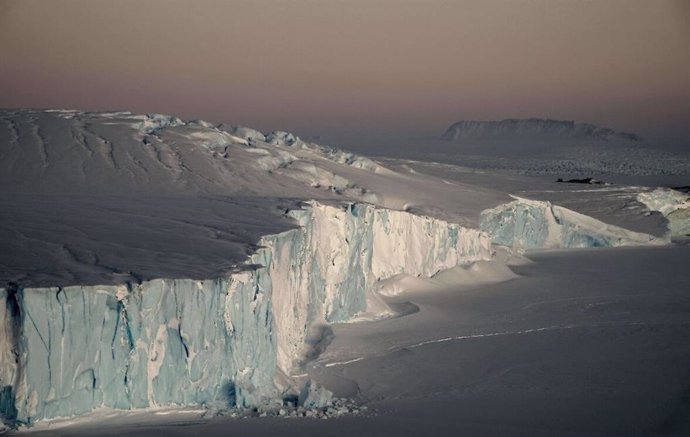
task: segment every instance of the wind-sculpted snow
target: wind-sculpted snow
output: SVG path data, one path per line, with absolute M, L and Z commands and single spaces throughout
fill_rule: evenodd
M 287 212 L 298 221 L 301 227 L 264 237 L 243 271 L 210 280 L 156 279 L 136 284 L 34 288 L 10 287 L 0 290 L 0 413 L 7 422 L 30 424 L 42 419 L 79 415 L 100 407 L 131 409 L 178 405 L 200 405 L 212 408 L 257 407 L 266 409 L 280 407 L 284 395 L 298 396 L 301 384 L 290 376 L 310 352 L 305 341 L 315 326 L 361 317 L 376 318 L 391 313 L 373 292 L 377 281 L 399 273 L 427 276 L 462 263 L 490 258 L 490 243 L 486 234 L 439 220 L 357 203 L 333 206 L 312 202 L 303 209 Z M 325 392 L 309 381 L 298 397 L 311 406 L 324 401 Z
M 524 249 L 541 248 L 573 248 L 622 246 L 652 244 L 663 244 L 665 241 L 647 234 L 630 231 L 616 226 L 610 225 L 593 218 L 559 206 L 553 205 L 549 202 L 515 198 L 516 200 L 482 212 L 480 227 L 490 235 L 494 244 Z
M 638 201 L 646 206 L 649 210 L 660 212 L 668 221 L 668 227 L 672 238 L 690 236 L 690 195 L 677 190 L 663 188 L 659 188 L 652 191 L 639 193 L 637 197 Z
M 185 121 L 173 116 L 157 114 L 138 115 L 126 112 L 90 113 L 75 111 L 2 110 L 0 114 L 0 182 L 8 193 L 95 194 L 166 194 L 265 195 L 277 197 L 323 198 L 333 194 L 329 185 L 309 186 L 309 175 L 300 174 L 300 166 L 306 163 L 320 167 L 330 163 L 332 173 L 348 181 L 344 184 L 351 188 L 359 183 L 337 173 L 349 173 L 350 167 L 372 173 L 380 167 L 373 161 L 302 140 L 291 132 L 275 131 L 267 135 L 251 128 L 212 124 L 203 120 Z M 353 191 L 346 200 L 364 200 Z

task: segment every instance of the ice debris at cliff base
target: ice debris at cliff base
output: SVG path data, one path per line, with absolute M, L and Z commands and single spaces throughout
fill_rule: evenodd
M 513 196 L 516 200 L 481 212 L 480 229 L 489 234 L 494 244 L 522 249 L 549 248 L 565 248 L 608 247 L 667 243 L 665 239 L 660 239 L 647 234 L 635 232 L 602 222 L 593 218 L 559 206 L 553 205 L 549 202 L 524 199 Z
M 391 312 L 373 291 L 376 281 L 401 273 L 426 276 L 456 265 L 491 258 L 490 241 L 484 233 L 439 220 L 362 204 L 328 205 L 312 202 L 303 209 L 288 212 L 302 226 L 279 234 L 265 236 L 242 272 L 209 280 L 157 279 L 137 284 L 37 288 L 7 287 L 0 290 L 0 414 L 8 424 L 31 424 L 43 419 L 81 415 L 98 408 L 132 409 L 190 405 L 240 407 L 280 408 L 286 396 L 292 397 L 300 391 L 290 376 L 296 364 L 302 361 L 305 339 L 314 324 L 351 320 L 354 316 L 376 318 Z M 314 406 L 325 402 L 328 393 L 309 386 L 302 401 Z

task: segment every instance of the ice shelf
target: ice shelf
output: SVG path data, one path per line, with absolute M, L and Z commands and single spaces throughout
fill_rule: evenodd
M 243 271 L 208 280 L 162 279 L 116 285 L 22 288 L 20 284 L 0 289 L 0 415 L 7 424 L 31 424 L 39 420 L 80 415 L 101 407 L 128 409 L 191 405 L 225 408 L 240 407 L 279 407 L 287 395 L 293 396 L 306 389 L 293 384 L 290 373 L 303 358 L 306 338 L 314 324 L 348 321 L 354 317 L 383 317 L 390 311 L 374 294 L 375 282 L 403 272 L 412 275 L 428 276 L 459 264 L 486 259 L 491 257 L 489 237 L 484 233 L 440 220 L 365 204 L 330 205 L 310 201 L 303 209 L 287 212 L 302 226 L 278 234 L 265 236 Z

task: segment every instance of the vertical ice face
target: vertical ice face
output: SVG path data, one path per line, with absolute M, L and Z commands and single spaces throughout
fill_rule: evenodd
M 19 290 L 18 297 L 21 307 L 19 378 L 15 386 L 17 421 L 28 423 L 41 418 L 62 417 L 81 414 L 100 406 L 125 409 L 164 405 L 209 403 L 222 400 L 228 396 L 227 386 L 234 378 L 234 367 L 229 354 L 232 340 L 223 325 L 227 282 L 223 280 L 196 281 L 160 279 L 144 283 L 131 289 L 122 286 L 45 288 Z
M 690 195 L 673 189 L 658 188 L 650 192 L 644 192 L 637 195 L 637 200 L 645 205 L 650 211 L 659 211 L 668 221 L 668 228 L 672 237 L 686 237 L 690 236 Z
M 299 388 L 290 386 L 290 373 L 303 357 L 306 337 L 315 324 L 345 321 L 363 312 L 380 313 L 387 309 L 372 292 L 376 281 L 400 273 L 428 276 L 457 264 L 490 258 L 489 239 L 481 232 L 438 220 L 361 204 L 330 206 L 313 202 L 304 209 L 290 212 L 302 227 L 262 238 L 262 247 L 248 259 L 246 270 L 221 278 L 198 281 L 189 279 L 157 279 L 137 285 L 85 286 L 0 290 L 0 414 L 8 422 L 31 423 L 39 419 L 80 415 L 101 406 L 126 409 L 175 405 L 238 406 L 275 406 L 281 404 L 283 392 Z
M 490 242 L 487 236 L 477 230 L 467 229 L 452 223 L 393 210 L 375 208 L 367 204 L 351 204 L 345 207 L 335 207 L 312 202 L 308 209 L 292 211 L 291 215 L 299 221 L 301 227 L 275 236 L 266 237 L 263 243 L 273 253 L 273 261 L 269 269 L 273 284 L 273 303 L 277 342 L 278 366 L 287 372 L 300 357 L 310 327 L 315 323 L 327 323 L 344 321 L 361 312 L 384 313 L 388 310 L 373 292 L 375 282 L 403 272 L 411 275 L 430 276 L 442 269 L 490 257 Z
M 19 352 L 17 342 L 19 335 L 18 330 L 19 324 L 19 309 L 16 299 L 16 290 L 13 288 L 0 288 L 0 419 L 7 418 L 10 421 L 14 421 L 17 416 L 17 410 L 14 402 L 16 397 L 15 392 L 19 366 Z M 2 430 L 2 421 L 0 420 L 0 430 Z
M 650 235 L 631 231 L 599 221 L 593 218 L 562 207 L 553 205 L 549 202 L 524 199 L 515 197 L 515 201 L 481 212 L 480 228 L 491 236 L 493 243 L 505 246 L 528 249 L 535 248 L 555 248 L 600 247 L 653 244 L 660 244 L 665 242 Z

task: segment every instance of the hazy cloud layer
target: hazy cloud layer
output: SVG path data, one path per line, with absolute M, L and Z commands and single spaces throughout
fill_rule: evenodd
M 440 133 L 451 123 L 461 118 L 480 119 L 539 116 L 582 120 L 649 135 L 690 135 L 690 2 L 655 0 L 560 1 L 556 0 L 478 0 L 474 1 L 406 0 L 327 1 L 319 0 L 270 1 L 90 0 L 0 0 L 0 107 L 64 107 L 86 109 L 124 109 L 161 112 L 272 129 L 279 128 L 336 138 L 350 132 L 360 135 L 377 135 L 398 129 L 419 133 Z

